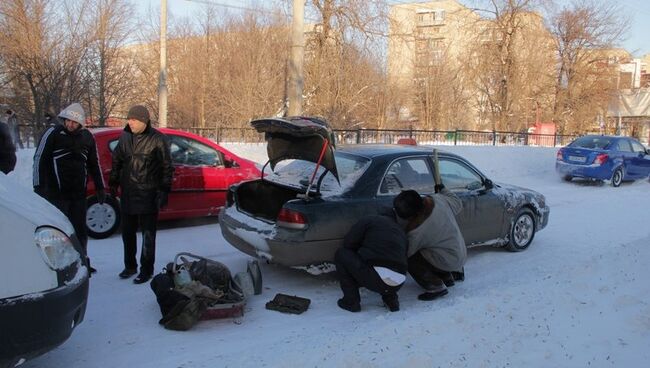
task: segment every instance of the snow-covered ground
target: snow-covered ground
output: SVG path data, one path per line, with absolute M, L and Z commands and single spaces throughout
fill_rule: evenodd
M 263 263 L 264 292 L 250 299 L 242 320 L 205 320 L 188 332 L 167 331 L 159 325 L 160 311 L 149 285 L 135 285 L 116 276 L 122 268 L 122 245 L 119 233 L 105 240 L 90 240 L 89 253 L 99 272 L 92 277 L 86 318 L 66 343 L 49 353 L 26 363 L 24 367 L 442 367 L 644 367 L 650 360 L 650 232 L 648 217 L 650 184 L 647 180 L 624 184 L 619 188 L 574 182 L 562 182 L 554 173 L 555 148 L 487 147 L 441 147 L 468 158 L 494 180 L 527 187 L 544 193 L 551 209 L 549 226 L 538 234 L 529 249 L 518 254 L 491 248 L 471 249 L 466 267 L 466 280 L 450 289 L 450 295 L 432 302 L 417 301 L 418 287 L 410 278 L 400 292 L 401 312 L 388 313 L 377 294 L 362 291 L 362 313 L 350 313 L 335 306 L 341 292 L 333 276 L 318 276 Z M 225 262 L 233 272 L 244 270 L 248 257 L 234 249 L 222 237 L 216 219 L 194 223 L 164 223 L 157 236 L 157 269 L 183 250 Z M 287 315 L 264 309 L 277 292 L 311 298 L 310 310 L 301 315 Z M 20 151 L 18 168 L 12 175 L 27 186 L 31 185 L 31 150 Z M 265 146 L 231 144 L 226 147 L 259 163 L 265 160 Z

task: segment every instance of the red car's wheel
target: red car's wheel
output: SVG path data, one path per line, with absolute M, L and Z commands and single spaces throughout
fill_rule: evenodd
M 90 237 L 97 239 L 103 239 L 109 237 L 116 231 L 120 224 L 120 208 L 118 200 L 111 196 L 106 196 L 106 201 L 102 204 L 98 203 L 95 195 L 88 200 L 86 216 L 86 226 Z

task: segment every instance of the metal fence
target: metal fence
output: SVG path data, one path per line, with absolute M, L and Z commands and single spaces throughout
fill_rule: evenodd
M 372 143 L 395 144 L 402 138 L 412 138 L 419 144 L 454 145 L 483 145 L 506 146 L 543 146 L 548 147 L 565 146 L 579 135 L 538 134 L 530 133 L 499 131 L 483 131 L 461 130 L 444 131 L 426 130 L 372 129 L 359 129 L 351 130 L 333 129 L 338 144 L 355 144 Z M 182 129 L 202 136 L 220 143 L 264 143 L 264 135 L 251 128 L 231 128 L 227 127 L 205 128 L 192 127 Z
M 374 129 L 357 129 L 351 130 L 333 129 L 338 144 L 355 144 L 372 143 L 395 144 L 401 139 L 406 138 L 414 139 L 418 144 L 453 145 L 482 145 L 505 146 L 541 146 L 548 147 L 565 146 L 579 135 L 539 134 L 518 132 L 457 130 L 446 131 L 426 130 Z M 192 132 L 219 143 L 261 143 L 265 141 L 263 133 L 258 133 L 254 128 L 238 128 L 222 127 L 210 128 L 190 127 L 177 129 Z M 34 147 L 40 134 L 36 133 L 32 125 L 19 124 L 21 140 L 25 147 Z

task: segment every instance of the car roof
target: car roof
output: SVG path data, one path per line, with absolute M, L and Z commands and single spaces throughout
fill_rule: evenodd
M 88 129 L 94 136 L 111 135 L 117 133 L 121 133 L 124 129 L 124 127 L 89 127 Z M 172 134 L 191 137 L 201 137 L 201 136 L 191 133 L 186 132 L 181 130 L 169 128 L 155 128 L 159 131 L 165 134 Z
M 340 145 L 337 150 L 344 153 L 348 153 L 371 158 L 390 156 L 397 156 L 418 155 L 432 153 L 434 147 L 430 146 L 394 145 L 396 144 L 352 144 L 348 145 Z M 438 150 L 438 153 L 448 156 L 455 157 L 460 157 L 444 150 Z
M 603 135 L 593 134 L 589 134 L 581 137 L 595 138 L 599 138 L 616 139 L 629 139 L 633 137 L 609 135 Z

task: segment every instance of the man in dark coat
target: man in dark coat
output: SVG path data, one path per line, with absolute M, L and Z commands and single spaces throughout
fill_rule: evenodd
M 173 172 L 169 143 L 165 135 L 151 127 L 149 113 L 145 106 L 135 105 L 129 111 L 127 117 L 128 123 L 121 135 L 113 154 L 112 169 L 109 182 L 112 192 L 116 194 L 119 186 L 121 190 L 122 232 L 125 269 L 119 274 L 119 278 L 129 278 L 137 272 L 138 263 L 136 259 L 137 247 L 137 231 L 139 226 L 142 233 L 142 247 L 140 261 L 140 272 L 133 282 L 137 284 L 144 283 L 150 279 L 154 271 L 156 227 L 158 211 L 167 204 L 168 194 L 171 188 Z
M 397 292 L 404 282 L 407 269 L 407 237 L 403 229 L 397 224 L 395 220 L 387 216 L 376 215 L 363 218 L 354 225 L 345 237 L 343 247 L 338 249 L 335 255 L 336 271 L 344 297 L 338 300 L 338 307 L 353 312 L 360 312 L 360 301 L 359 288 L 363 287 L 380 294 L 385 305 L 392 312 L 399 311 L 399 304 Z
M 34 191 L 58 208 L 67 216 L 74 228 L 76 234 L 85 251 L 87 250 L 86 205 L 86 191 L 87 177 L 89 172 L 95 184 L 98 202 L 103 203 L 105 199 L 104 184 L 97 154 L 96 144 L 93 136 L 87 129 L 82 128 L 85 121 L 85 113 L 80 103 L 74 103 L 62 110 L 58 117 L 62 123 L 50 127 L 44 132 L 35 151 L 33 169 L 33 183 Z M 88 264 L 91 273 L 96 271 Z
M 16 148 L 12 140 L 7 124 L 3 122 L 0 122 L 0 171 L 7 174 L 13 170 L 15 166 L 16 162 Z

